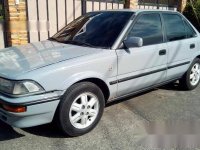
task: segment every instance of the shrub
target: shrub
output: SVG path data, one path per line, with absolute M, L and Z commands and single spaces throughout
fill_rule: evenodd
M 3 9 L 1 3 L 0 6 L 0 22 L 3 18 Z
M 199 32 L 200 32 L 200 0 L 189 0 L 183 13 L 190 22 L 196 27 Z

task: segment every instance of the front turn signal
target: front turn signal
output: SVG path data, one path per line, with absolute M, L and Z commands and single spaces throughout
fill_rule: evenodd
M 4 105 L 2 106 L 4 110 L 15 113 L 21 113 L 26 112 L 27 108 L 23 106 L 14 106 Z

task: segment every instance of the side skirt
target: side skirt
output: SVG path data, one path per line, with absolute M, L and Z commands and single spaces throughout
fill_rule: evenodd
M 137 91 L 132 92 L 128 94 L 123 95 L 115 98 L 111 99 L 108 100 L 107 104 L 111 103 L 115 101 L 122 100 L 120 99 L 126 98 L 132 96 L 134 96 L 140 93 L 151 90 L 152 89 L 165 85 L 169 83 L 177 80 L 181 78 L 174 78 L 176 79 L 172 79 L 158 84 L 156 84 L 152 86 L 150 86 L 146 88 L 141 89 Z

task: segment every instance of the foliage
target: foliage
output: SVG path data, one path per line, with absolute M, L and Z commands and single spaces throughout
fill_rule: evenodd
M 0 7 L 0 22 L 3 18 L 3 9 L 1 4 Z
M 187 19 L 191 21 L 191 22 L 198 30 L 200 33 L 200 0 L 189 0 L 183 13 L 186 17 Z

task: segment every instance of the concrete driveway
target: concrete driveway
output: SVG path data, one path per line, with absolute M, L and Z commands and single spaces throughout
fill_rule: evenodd
M 20 129 L 12 128 L 1 122 L 0 123 L 0 150 L 33 150 L 74 150 L 78 149 L 85 150 L 94 150 L 98 149 L 107 150 L 111 149 L 122 150 L 128 150 L 167 149 L 194 149 L 200 146 L 200 103 L 200 87 L 193 91 L 181 91 L 174 85 L 167 86 L 157 89 L 123 100 L 119 102 L 113 103 L 106 107 L 103 117 L 98 126 L 91 132 L 83 136 L 74 138 L 69 138 L 63 137 L 59 130 L 58 130 L 52 125 L 47 125 L 25 129 Z

